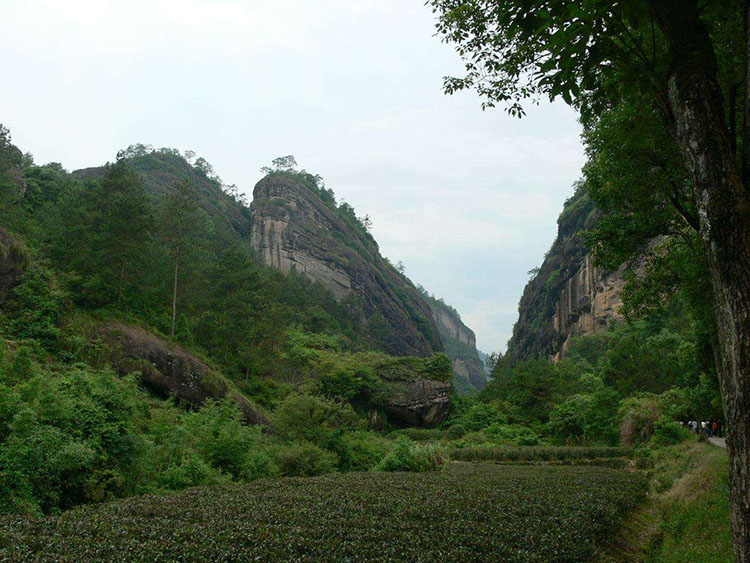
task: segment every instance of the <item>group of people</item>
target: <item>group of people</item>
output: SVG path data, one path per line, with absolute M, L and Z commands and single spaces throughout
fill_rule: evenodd
M 686 425 L 692 431 L 697 434 L 701 433 L 708 437 L 722 437 L 723 431 L 723 423 L 719 421 L 703 420 L 704 421 L 689 420 Z M 681 422 L 682 426 L 686 423 Z

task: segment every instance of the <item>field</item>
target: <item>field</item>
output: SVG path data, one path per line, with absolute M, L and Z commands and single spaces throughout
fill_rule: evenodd
M 602 551 L 602 542 L 619 528 L 625 511 L 635 506 L 645 493 L 645 483 L 639 476 L 625 471 L 596 467 L 545 467 L 463 463 L 452 463 L 439 473 L 354 473 L 256 482 L 246 485 L 193 489 L 169 496 L 146 496 L 70 510 L 55 517 L 27 519 L 17 517 L 0 519 L 0 560 L 213 560 L 364 560 L 449 561 L 486 560 L 521 561 L 579 561 L 594 557 Z

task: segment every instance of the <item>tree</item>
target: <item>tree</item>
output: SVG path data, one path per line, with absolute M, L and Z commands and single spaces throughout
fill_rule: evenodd
M 739 22 L 748 21 L 749 3 L 724 0 L 702 4 L 695 0 L 579 0 L 428 0 L 438 17 L 437 30 L 465 58 L 466 77 L 445 79 L 447 93 L 474 87 L 485 99 L 484 106 L 506 103 L 511 114 L 522 116 L 524 100 L 559 96 L 580 110 L 584 124 L 595 118 L 603 109 L 645 94 L 679 149 L 690 184 L 708 269 L 718 333 L 717 363 L 729 433 L 731 515 L 735 560 L 750 561 L 750 192 L 750 103 L 747 66 L 750 25 L 743 31 Z M 738 126 L 737 101 L 744 99 L 744 129 Z
M 194 252 L 198 237 L 200 226 L 200 210 L 197 193 L 194 185 L 187 181 L 182 181 L 175 184 L 172 190 L 167 196 L 163 210 L 163 223 L 165 231 L 165 236 L 173 262 L 173 279 L 171 329 L 170 334 L 174 337 L 177 311 L 178 285 L 181 265 L 189 253 Z
M 272 160 L 271 167 L 265 166 L 261 168 L 261 172 L 265 174 L 284 172 L 292 172 L 296 171 L 297 163 L 293 155 L 286 155 L 288 156 L 277 157 Z
M 125 160 L 120 159 L 113 165 L 108 166 L 107 172 L 101 183 L 101 188 L 98 192 L 98 203 L 103 221 L 100 227 L 102 231 L 102 247 L 108 256 L 108 263 L 116 265 L 116 297 L 117 308 L 121 308 L 124 285 L 129 266 L 138 261 L 149 236 L 152 225 L 152 217 L 150 205 L 142 180 L 137 173 L 128 166 Z

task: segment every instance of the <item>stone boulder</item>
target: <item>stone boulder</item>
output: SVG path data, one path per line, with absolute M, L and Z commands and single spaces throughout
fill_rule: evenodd
M 191 354 L 175 343 L 169 342 L 140 327 L 109 321 L 98 328 L 99 335 L 109 346 L 111 353 L 111 360 L 116 369 L 122 373 L 137 371 L 142 373 L 141 382 L 151 393 L 164 398 L 173 397 L 192 408 L 196 408 L 209 399 L 219 400 L 229 396 L 238 404 L 245 422 L 249 424 L 269 424 L 267 417 L 259 411 L 222 376 L 201 359 Z
M 443 422 L 449 415 L 451 392 L 451 384 L 447 382 L 424 379 L 417 379 L 394 387 L 392 392 L 384 401 L 384 409 L 389 419 L 396 424 L 403 426 L 434 427 Z

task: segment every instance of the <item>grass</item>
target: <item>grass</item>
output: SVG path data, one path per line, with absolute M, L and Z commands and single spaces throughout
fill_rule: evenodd
M 514 561 L 580 561 L 600 555 L 603 541 L 620 527 L 624 512 L 635 506 L 645 493 L 645 482 L 637 475 L 624 471 L 592 467 L 516 467 L 487 464 L 452 463 L 439 473 L 354 473 L 272 481 L 257 481 L 248 485 L 192 489 L 170 496 L 146 496 L 70 510 L 56 517 L 28 519 L 10 517 L 0 520 L 0 560 L 252 560 L 273 560 L 424 561 L 491 560 Z
M 691 441 L 674 446 L 655 450 L 653 454 L 654 467 L 648 472 L 650 493 L 648 500 L 630 513 L 621 529 L 612 539 L 603 561 L 626 561 L 656 563 L 680 563 L 689 562 L 712 563 L 731 563 L 733 559 L 729 520 L 728 487 L 728 462 L 726 450 L 701 442 Z
M 726 450 L 699 442 L 668 449 L 657 457 L 655 471 L 665 477 L 656 481 L 656 488 L 664 487 L 667 480 L 672 482 L 662 493 L 659 504 L 661 526 L 658 544 L 653 551 L 652 560 L 664 563 L 694 561 L 705 563 L 730 563 L 733 559 L 729 520 L 728 476 L 728 459 Z

